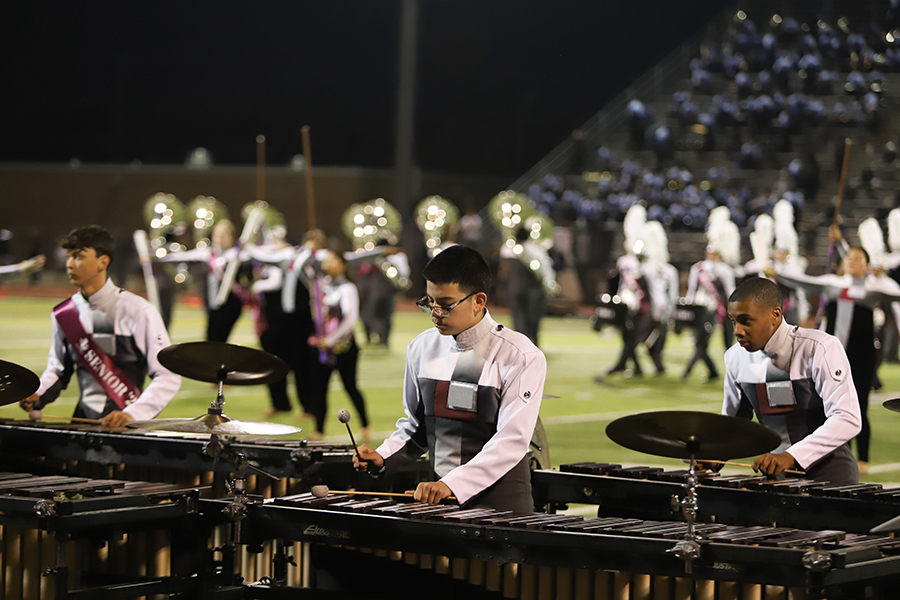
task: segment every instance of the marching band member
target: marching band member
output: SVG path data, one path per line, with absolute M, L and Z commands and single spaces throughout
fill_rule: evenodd
M 26 412 L 40 408 L 57 399 L 61 390 L 66 388 L 73 372 L 77 375 L 81 395 L 74 417 L 100 419 L 103 427 L 123 427 L 130 421 L 151 419 L 161 412 L 179 389 L 182 378 L 163 367 L 157 360 L 158 352 L 171 344 L 160 314 L 147 300 L 114 285 L 106 273 L 113 258 L 114 244 L 112 235 L 102 227 L 92 225 L 73 229 L 61 245 L 67 252 L 66 268 L 70 281 L 79 288 L 77 293 L 54 308 L 52 316 L 52 345 L 38 391 L 19 403 Z M 151 382 L 142 390 L 147 375 Z
M 416 500 L 435 504 L 453 494 L 463 507 L 483 507 L 527 513 L 534 511 L 527 454 L 538 417 L 546 374 L 546 360 L 542 352 L 523 335 L 496 323 L 486 308 L 487 292 L 491 285 L 491 269 L 479 253 L 465 246 L 453 246 L 436 255 L 424 268 L 427 293 L 417 304 L 430 315 L 435 327 L 421 334 L 408 345 L 403 397 L 405 416 L 398 421 L 396 431 L 376 450 L 362 444 L 356 464 L 375 473 L 389 473 L 417 458 L 427 449 L 437 481 L 419 483 L 414 494 Z
M 787 324 L 782 315 L 783 298 L 776 283 L 762 278 L 752 278 L 744 281 L 728 299 L 728 313 L 739 345 L 729 348 L 725 355 L 725 381 L 722 414 L 750 418 L 755 414 L 758 420 L 781 436 L 781 444 L 772 452 L 758 457 L 753 464 L 754 469 L 774 477 L 798 464 L 812 480 L 829 481 L 833 485 L 847 485 L 859 482 L 857 466 L 849 449 L 849 442 L 860 430 L 861 416 L 853 382 L 855 375 L 842 346 L 834 337 L 823 332 Z
M 873 310 L 884 303 L 900 300 L 900 285 L 888 278 L 878 278 L 869 273 L 869 255 L 863 248 L 853 247 L 843 250 L 839 243 L 839 251 L 844 250 L 841 267 L 842 275 L 824 275 L 816 277 L 799 274 L 775 267 L 773 272 L 778 282 L 793 288 L 803 288 L 810 292 L 821 294 L 826 301 L 825 310 L 826 332 L 835 336 L 846 350 L 861 411 L 862 427 L 857 439 L 857 451 L 861 472 L 866 472 L 868 467 L 870 430 L 867 417 L 868 399 L 873 380 L 876 357 Z M 835 242 L 845 242 L 838 229 L 835 225 L 829 232 Z
M 233 260 L 238 260 L 238 250 L 235 246 L 235 232 L 233 223 L 227 219 L 221 219 L 215 222 L 210 239 L 210 245 L 180 252 L 171 252 L 160 258 L 153 258 L 153 262 L 191 262 L 204 263 L 207 267 L 204 284 L 204 305 L 208 316 L 206 334 L 207 341 L 215 341 L 226 342 L 242 312 L 244 301 L 250 295 L 235 281 L 224 303 L 220 304 L 217 299 L 218 290 L 224 276 L 227 264 Z
M 367 342 L 371 342 L 373 338 L 377 338 L 377 344 L 388 347 L 397 293 L 399 291 L 404 291 L 409 288 L 410 267 L 407 255 L 398 248 L 388 245 L 387 240 L 382 240 L 378 247 L 383 247 L 384 255 L 374 256 L 371 261 L 365 262 L 359 268 L 355 279 L 360 295 L 360 319 L 363 323 Z
M 806 261 L 799 253 L 799 240 L 794 225 L 794 207 L 788 200 L 780 200 L 774 205 L 772 217 L 762 214 L 757 217 L 754 231 L 751 235 L 751 248 L 755 257 L 744 266 L 744 274 L 749 276 L 767 277 L 766 270 L 773 262 L 778 270 L 803 275 L 806 270 Z M 781 289 L 785 302 L 784 310 L 785 318 L 789 323 L 808 324 L 810 319 L 809 303 L 805 290 L 790 288 L 772 279 Z
M 354 329 L 359 317 L 359 296 L 356 286 L 346 278 L 347 264 L 343 255 L 328 249 L 320 266 L 325 276 L 321 292 L 321 299 L 324 315 L 323 327 L 309 338 L 309 346 L 327 353 L 327 359 L 318 363 L 316 389 L 319 395 L 313 404 L 317 438 L 323 436 L 327 406 L 327 396 L 330 378 L 335 368 L 339 372 L 344 389 L 356 408 L 362 424 L 361 439 L 368 440 L 371 434 L 364 398 L 357 384 L 357 369 L 359 357 L 359 348 L 355 340 Z
M 735 287 L 735 273 L 731 265 L 740 258 L 740 238 L 737 228 L 726 213 L 721 212 L 720 208 L 728 211 L 727 207 L 721 207 L 711 211 L 706 237 L 708 242 L 705 260 L 696 263 L 691 267 L 686 298 L 687 303 L 703 305 L 707 310 L 697 319 L 703 324 L 696 324 L 694 328 L 696 349 L 694 354 L 687 365 L 682 378 L 687 379 L 697 361 L 702 360 L 709 370 L 709 380 L 716 380 L 720 375 L 708 352 L 708 346 L 717 323 L 722 325 L 726 350 L 730 345 L 729 335 L 731 328 L 726 319 L 727 313 L 726 300 Z
M 648 284 L 651 302 L 651 313 L 655 328 L 648 339 L 648 351 L 655 365 L 657 375 L 663 375 L 665 371 L 662 354 L 667 336 L 669 319 L 672 315 L 679 298 L 679 281 L 678 270 L 669 263 L 668 243 L 666 234 L 661 223 L 657 221 L 650 221 L 644 229 L 648 244 L 647 259 L 643 265 L 644 276 Z
M 627 211 L 623 227 L 625 234 L 625 245 L 626 253 L 617 260 L 617 269 L 619 276 L 618 295 L 629 308 L 629 319 L 621 329 L 623 345 L 618 362 L 608 371 L 606 375 L 626 371 L 629 359 L 634 365 L 633 374 L 640 377 L 643 373 L 635 352 L 637 346 L 646 340 L 654 328 L 650 306 L 650 290 L 642 269 L 642 263 L 646 256 L 645 242 L 641 239 L 643 227 L 646 223 L 646 210 L 641 204 L 635 204 Z
M 524 334 L 537 346 L 541 319 L 546 314 L 547 304 L 545 285 L 555 285 L 555 274 L 550 256 L 543 248 L 531 241 L 531 231 L 521 226 L 516 231 L 514 245 L 503 244 L 500 249 L 500 255 L 506 264 L 507 300 L 513 321 L 514 330 Z

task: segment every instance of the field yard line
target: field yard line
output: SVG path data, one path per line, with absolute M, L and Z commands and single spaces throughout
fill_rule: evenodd
M 874 466 L 870 465 L 869 470 L 869 474 L 874 474 L 895 471 L 900 469 L 900 463 L 891 463 L 887 464 L 877 465 Z
M 586 422 L 609 421 L 622 417 L 632 415 L 642 411 L 628 410 L 590 414 L 549 417 L 542 418 L 544 425 L 560 425 L 581 423 Z M 716 409 L 721 407 L 721 402 L 679 406 L 678 405 L 677 410 L 685 410 L 710 411 L 710 409 Z M 664 410 L 664 408 L 657 408 L 656 410 Z

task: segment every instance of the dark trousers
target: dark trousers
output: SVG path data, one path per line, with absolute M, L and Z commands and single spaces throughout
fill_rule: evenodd
M 263 350 L 281 358 L 294 374 L 295 386 L 299 402 L 304 412 L 309 412 L 308 399 L 314 392 L 317 385 L 317 368 L 318 352 L 307 344 L 307 340 L 311 333 L 309 326 L 301 318 L 299 313 L 285 313 L 282 308 L 279 290 L 278 292 L 264 294 L 263 300 L 266 319 L 266 328 L 260 336 L 260 342 Z M 287 378 L 268 384 L 272 408 L 277 411 L 291 411 L 291 405 L 287 390 Z
M 378 342 L 383 345 L 388 345 L 396 299 L 395 292 L 392 284 L 381 273 L 377 272 L 360 279 L 357 283 L 360 297 L 360 319 L 363 323 L 366 334 L 366 341 L 370 343 L 372 334 L 378 337 Z
M 683 377 L 687 378 L 690 374 L 695 364 L 698 360 L 702 360 L 708 369 L 710 379 L 718 378 L 719 375 L 715 364 L 708 353 L 708 346 L 715 327 L 715 314 L 711 311 L 706 311 L 702 316 L 701 322 L 694 329 L 694 334 L 696 347 L 695 352 L 687 364 Z M 729 327 L 727 324 L 722 327 Z
M 317 376 L 318 382 L 314 402 L 310 411 L 316 420 L 316 431 L 323 434 L 327 410 L 327 397 L 330 378 L 335 368 L 339 372 L 343 386 L 354 405 L 356 409 L 363 427 L 368 427 L 369 423 L 365 405 L 365 401 L 357 385 L 357 369 L 359 354 L 359 349 L 354 338 L 350 347 L 346 352 L 334 355 L 324 363 L 317 363 Z
M 518 292 L 510 298 L 510 305 L 513 324 L 513 329 L 527 336 L 537 346 L 540 322 L 546 311 L 547 302 L 542 288 L 533 288 Z
M 855 437 L 858 461 L 868 462 L 871 432 L 870 425 L 867 415 L 870 391 L 874 374 L 874 352 L 868 352 L 866 356 L 861 357 L 848 355 L 854 386 L 858 395 L 861 419 L 861 432 Z
M 229 336 L 242 311 L 242 299 L 230 293 L 225 303 L 217 309 L 212 310 L 208 310 L 207 336 L 207 341 L 212 341 L 227 342 Z
M 665 374 L 665 368 L 662 359 L 662 355 L 666 340 L 668 331 L 667 324 L 657 322 L 657 325 L 648 338 L 647 342 L 649 342 L 648 351 L 650 356 L 654 363 L 657 374 Z
M 656 326 L 651 314 L 647 311 L 636 315 L 632 317 L 630 327 L 626 326 L 622 331 L 623 341 L 623 347 L 618 361 L 610 372 L 622 371 L 627 368 L 627 362 L 630 358 L 634 365 L 634 373 L 639 375 L 643 372 L 635 354 L 636 348 L 645 341 Z

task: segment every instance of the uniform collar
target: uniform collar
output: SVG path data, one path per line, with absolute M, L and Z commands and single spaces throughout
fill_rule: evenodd
M 793 347 L 793 341 L 790 334 L 795 328 L 782 319 L 782 322 L 773 334 L 762 350 L 765 355 L 772 360 L 773 364 L 778 368 L 784 371 L 789 369 Z
M 487 309 L 484 308 L 484 315 L 480 321 L 472 327 L 453 336 L 455 340 L 458 350 L 463 351 L 469 350 L 475 347 L 488 333 L 497 324 L 491 317 Z
M 96 292 L 88 298 L 84 298 L 83 294 L 79 290 L 79 294 L 88 304 L 92 310 L 100 310 L 106 312 L 106 310 L 114 301 L 119 289 L 112 281 L 111 278 L 108 277 L 104 285 Z

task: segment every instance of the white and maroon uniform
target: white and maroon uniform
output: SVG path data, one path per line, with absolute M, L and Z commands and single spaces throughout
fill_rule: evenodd
M 774 452 L 789 452 L 799 466 L 806 470 L 810 478 L 840 485 L 858 482 L 858 468 L 847 443 L 860 432 L 861 422 L 859 404 L 847 355 L 837 338 L 820 331 L 796 327 L 783 321 L 762 350 L 750 352 L 736 344 L 725 353 L 726 371 L 722 414 L 750 418 L 755 413 L 759 422 L 777 432 L 783 441 Z
M 397 429 L 377 450 L 385 459 L 385 467 L 388 472 L 420 456 L 427 448 L 435 475 L 450 488 L 461 504 L 527 512 L 534 512 L 527 454 L 538 417 L 546 374 L 546 360 L 543 354 L 526 336 L 499 325 L 485 312 L 483 318 L 473 327 L 455 336 L 443 336 L 435 328 L 422 333 L 408 345 L 404 387 L 404 407 L 406 415 L 397 422 Z
M 180 388 L 181 378 L 161 365 L 157 359 L 158 352 L 171 344 L 159 312 L 146 300 L 113 284 L 108 278 L 105 285 L 87 299 L 79 292 L 72 296 L 82 326 L 104 352 L 135 386 L 142 389 L 145 377 L 149 375 L 151 380 L 138 399 L 123 409 L 136 420 L 150 420 L 162 411 Z M 77 412 L 91 418 L 99 418 L 118 408 L 103 388 L 76 357 L 55 316 L 52 316 L 52 345 L 38 391 L 40 398 L 35 408 L 40 408 L 57 399 L 61 390 L 66 388 L 73 372 L 77 374 L 80 396 Z

